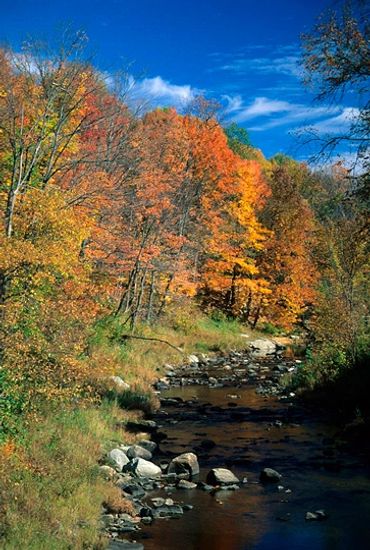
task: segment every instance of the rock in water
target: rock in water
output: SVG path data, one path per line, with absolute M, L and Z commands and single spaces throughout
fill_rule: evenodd
M 151 460 L 152 456 L 152 453 L 146 449 L 138 445 L 132 445 L 127 451 L 127 455 L 130 459 L 137 458 L 142 458 L 146 460 Z
M 282 475 L 275 470 L 270 468 L 265 468 L 261 471 L 260 476 L 260 481 L 263 483 L 276 483 L 280 481 L 282 477 Z
M 328 516 L 324 510 L 317 510 L 314 512 L 307 512 L 305 516 L 305 519 L 309 521 L 321 521 L 327 519 Z
M 264 339 L 260 338 L 262 339 L 257 339 L 253 341 L 250 343 L 250 347 L 253 351 L 255 355 L 262 357 L 267 355 L 271 355 L 276 353 L 277 349 L 277 347 L 276 343 L 271 340 L 267 339 Z
M 130 463 L 126 465 L 125 470 L 129 471 L 138 477 L 151 478 L 149 479 L 160 477 L 162 472 L 160 467 L 151 462 L 146 460 L 142 458 L 134 458 Z
M 199 465 L 197 457 L 194 453 L 188 452 L 189 453 L 184 453 L 174 458 L 169 465 L 168 469 L 168 473 L 184 474 L 185 473 L 189 474 L 192 476 L 199 474 Z
M 157 446 L 157 445 L 154 441 L 148 440 L 140 440 L 137 444 L 141 447 L 147 450 L 151 453 L 152 453 L 156 450 Z
M 117 471 L 121 472 L 124 466 L 125 466 L 129 463 L 129 459 L 123 450 L 119 449 L 120 448 L 116 448 L 112 450 L 107 454 L 108 461 L 113 465 L 113 466 Z
M 213 468 L 208 474 L 206 480 L 208 484 L 215 485 L 231 485 L 239 483 L 239 479 L 229 470 L 224 468 Z
M 177 486 L 178 489 L 183 489 L 188 490 L 195 489 L 197 486 L 197 484 L 186 480 L 180 480 Z

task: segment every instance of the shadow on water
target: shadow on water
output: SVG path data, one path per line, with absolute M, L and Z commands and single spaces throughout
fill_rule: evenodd
M 257 394 L 254 386 L 212 388 L 207 385 L 191 385 L 169 389 L 163 395 L 170 403 L 163 407 L 156 418 L 165 437 L 160 444 L 159 460 L 168 461 L 176 454 L 192 450 L 197 453 L 201 469 L 199 480 L 205 480 L 208 470 L 214 466 L 229 467 L 240 479 L 247 476 L 248 482 L 237 491 L 221 491 L 211 494 L 198 490 L 175 490 L 170 496 L 176 500 L 193 505 L 193 509 L 177 520 L 158 520 L 135 535 L 136 540 L 143 542 L 146 550 L 240 550 L 244 549 L 273 550 L 293 549 L 310 550 L 370 549 L 370 479 L 368 469 L 346 450 L 336 436 L 334 428 L 300 407 L 277 399 Z M 282 488 L 276 485 L 264 486 L 257 481 L 263 467 L 272 467 L 282 474 Z M 324 508 L 329 518 L 324 521 L 305 521 L 305 513 Z M 157 492 L 161 497 L 169 493 Z

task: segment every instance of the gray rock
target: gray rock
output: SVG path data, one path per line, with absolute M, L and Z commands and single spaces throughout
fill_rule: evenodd
M 189 511 L 193 509 L 194 508 L 193 505 L 187 504 L 183 504 L 182 507 L 183 511 Z
M 129 459 L 125 453 L 125 452 L 118 448 L 115 448 L 108 453 L 107 456 L 108 461 L 110 462 L 117 471 L 121 472 L 124 467 L 125 466 L 129 463 Z
M 162 472 L 160 468 L 153 463 L 142 458 L 134 458 L 130 463 L 125 466 L 126 471 L 130 471 L 131 472 L 138 477 L 149 478 L 151 479 L 160 477 Z
M 161 497 L 154 497 L 156 498 L 151 498 L 151 502 L 153 503 L 153 506 L 157 508 L 165 505 L 165 499 Z
M 199 465 L 197 457 L 194 453 L 188 452 L 189 453 L 184 453 L 174 458 L 169 465 L 168 469 L 168 473 L 184 474 L 189 474 L 192 476 L 199 474 Z
M 135 498 L 139 499 L 145 496 L 145 490 L 138 484 L 132 481 L 125 481 L 117 484 L 124 492 L 130 495 Z
M 209 384 L 211 385 L 215 385 L 219 382 L 218 381 L 215 377 L 209 377 L 208 380 Z
M 309 521 L 321 521 L 327 519 L 328 516 L 324 510 L 317 510 L 314 512 L 307 512 L 305 516 L 305 519 Z
M 176 488 L 188 490 L 195 489 L 197 486 L 197 484 L 186 480 L 180 480 Z
M 136 458 L 142 458 L 146 460 L 151 460 L 152 456 L 152 453 L 146 449 L 138 445 L 134 445 L 128 448 L 126 455 L 131 459 Z
M 148 440 L 144 439 L 145 440 L 141 440 L 136 444 L 143 448 L 147 450 L 151 453 L 152 453 L 156 450 L 157 446 L 157 444 L 153 441 Z
M 188 362 L 191 364 L 197 364 L 199 363 L 199 359 L 196 355 L 192 354 L 188 356 Z
M 261 357 L 269 355 L 275 354 L 277 350 L 277 346 L 276 343 L 271 340 L 267 339 L 264 339 L 260 338 L 262 339 L 257 339 L 253 341 L 250 343 L 250 347 L 252 350 L 254 355 L 257 356 Z
M 206 480 L 208 484 L 215 485 L 233 485 L 239 483 L 239 479 L 229 470 L 224 468 L 213 468 L 208 474 Z
M 181 506 L 177 505 L 172 505 L 170 506 L 164 505 L 153 510 L 153 517 L 156 518 L 172 518 L 179 517 L 183 515 L 183 510 Z
M 282 475 L 275 470 L 270 468 L 265 468 L 261 471 L 260 476 L 260 481 L 263 483 L 277 483 L 281 480 L 282 476 Z

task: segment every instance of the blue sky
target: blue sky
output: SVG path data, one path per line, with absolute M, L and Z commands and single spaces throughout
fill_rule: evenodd
M 336 132 L 347 125 L 356 108 L 356 104 L 348 101 L 338 107 L 313 103 L 313 96 L 301 85 L 300 50 L 300 33 L 310 30 L 315 20 L 322 10 L 331 5 L 331 0 L 278 0 L 64 0 L 1 0 L 0 40 L 19 50 L 22 42 L 28 35 L 47 37 L 68 21 L 75 29 L 83 29 L 89 37 L 89 47 L 100 70 L 110 72 L 127 67 L 137 78 L 136 93 L 143 97 L 153 105 L 174 105 L 181 110 L 198 92 L 217 99 L 225 106 L 224 120 L 237 122 L 249 131 L 253 144 L 261 148 L 267 157 L 281 151 L 303 159 L 309 154 L 298 146 L 291 132 L 308 124 L 325 133 Z

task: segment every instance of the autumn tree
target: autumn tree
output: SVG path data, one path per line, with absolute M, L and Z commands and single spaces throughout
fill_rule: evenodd
M 303 317 L 309 313 L 316 299 L 316 287 L 318 279 L 318 273 L 312 256 L 315 240 L 315 221 L 308 200 L 304 198 L 303 191 L 305 182 L 310 176 L 309 171 L 305 165 L 294 161 L 286 157 L 277 157 L 272 163 L 272 173 L 269 181 L 271 190 L 271 195 L 268 200 L 261 219 L 272 233 L 270 238 L 266 244 L 265 251 L 260 260 L 260 269 L 268 281 L 271 289 L 271 293 L 267 301 L 262 299 L 262 310 L 267 320 L 288 329 L 292 328 L 295 323 L 302 321 Z

